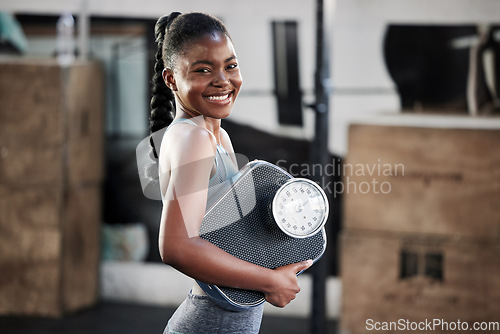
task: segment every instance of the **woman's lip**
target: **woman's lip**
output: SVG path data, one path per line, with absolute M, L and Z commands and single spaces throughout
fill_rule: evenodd
M 212 102 L 223 102 L 229 99 L 231 96 L 233 92 L 228 92 L 223 94 L 219 93 L 219 94 L 206 95 L 203 97 Z

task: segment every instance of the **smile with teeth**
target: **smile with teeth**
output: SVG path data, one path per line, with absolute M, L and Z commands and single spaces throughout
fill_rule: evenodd
M 226 93 L 228 94 L 218 96 L 218 95 L 205 96 L 208 100 L 215 101 L 220 101 L 225 100 L 229 97 L 230 93 Z

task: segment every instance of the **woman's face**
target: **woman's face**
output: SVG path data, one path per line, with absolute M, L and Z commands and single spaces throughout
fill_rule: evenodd
M 174 91 L 178 105 L 183 111 L 192 116 L 202 115 L 217 119 L 221 119 L 229 116 L 241 86 L 242 82 L 235 51 L 232 42 L 226 35 L 218 33 L 205 36 L 184 47 L 184 52 L 175 59 L 175 68 L 164 71 L 164 78 L 168 86 Z

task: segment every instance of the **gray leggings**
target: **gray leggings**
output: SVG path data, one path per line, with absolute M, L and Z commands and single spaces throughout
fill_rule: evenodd
M 235 312 L 223 309 L 212 302 L 209 296 L 192 295 L 190 292 L 189 295 L 177 309 L 168 322 L 163 334 L 217 334 L 259 334 L 263 311 L 263 304 L 243 311 Z

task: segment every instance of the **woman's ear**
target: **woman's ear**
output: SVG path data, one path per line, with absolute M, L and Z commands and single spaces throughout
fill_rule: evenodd
M 172 91 L 176 91 L 177 89 L 172 69 L 166 68 L 162 71 L 162 76 L 165 83 Z

